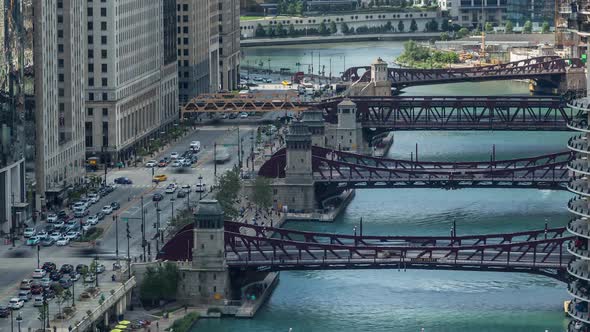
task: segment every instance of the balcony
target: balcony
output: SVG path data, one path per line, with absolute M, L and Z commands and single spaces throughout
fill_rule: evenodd
M 575 241 L 570 241 L 567 246 L 567 250 L 573 255 L 577 256 L 577 257 L 585 260 L 589 260 L 590 258 L 590 252 L 586 249 L 580 248 L 576 248 L 574 242 Z
M 585 135 L 576 135 L 578 136 L 571 137 L 568 141 L 568 148 L 571 150 L 582 153 L 590 153 L 590 151 L 588 148 L 588 144 L 587 139 Z
M 588 305 L 585 301 L 576 300 L 571 302 L 571 304 L 568 309 L 568 314 L 573 318 L 582 322 L 590 324 L 590 316 L 587 309 Z M 583 311 L 578 311 L 575 306 L 580 303 L 586 303 L 585 307 L 587 308 Z
M 590 261 L 584 260 L 576 260 L 568 264 L 567 270 L 570 275 L 576 277 L 576 278 L 585 280 L 590 281 L 590 271 L 589 269 Z
M 586 97 L 582 97 L 584 98 L 579 98 L 572 101 L 568 103 L 568 106 L 579 110 L 585 111 L 589 111 L 590 109 L 590 98 Z
M 573 119 L 567 123 L 567 127 L 573 130 L 583 132 L 590 133 L 590 129 L 588 126 L 588 120 L 585 118 L 576 118 L 574 119 Z
M 580 217 L 582 218 L 576 218 L 570 221 L 567 226 L 568 231 L 573 234 L 584 237 L 589 238 L 590 238 L 590 231 L 589 227 L 590 219 L 589 219 L 585 217 Z
M 590 301 L 590 289 L 586 281 L 574 281 L 569 284 L 568 285 L 568 293 L 574 297 L 581 300 L 586 302 Z
M 582 177 L 574 178 L 569 181 L 567 186 L 568 190 L 582 196 L 590 196 L 590 190 L 588 178 L 585 176 Z
M 587 157 L 581 157 L 581 158 L 574 160 L 570 161 L 568 164 L 568 169 L 569 169 L 578 174 L 589 175 L 590 175 L 590 165 L 588 161 Z

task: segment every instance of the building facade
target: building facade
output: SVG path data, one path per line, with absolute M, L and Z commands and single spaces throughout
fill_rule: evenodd
M 88 2 L 87 15 L 88 66 L 87 71 L 85 141 L 87 155 L 100 157 L 103 162 L 125 161 L 136 155 L 138 149 L 152 137 L 158 134 L 160 128 L 177 118 L 178 107 L 177 96 L 176 71 L 171 69 L 170 56 L 164 49 L 170 42 L 164 42 L 164 36 L 170 37 L 170 27 L 164 24 L 164 8 L 170 8 L 169 2 L 158 0 L 117 0 Z
M 27 198 L 25 180 L 24 137 L 24 100 L 23 77 L 22 59 L 24 54 L 24 46 L 19 41 L 17 32 L 22 28 L 22 9 L 20 1 L 12 1 L 0 0 L 0 47 L 3 51 L 0 55 L 0 234 L 13 234 L 26 218 Z M 16 75 L 7 75 L 12 72 Z
M 222 90 L 234 90 L 238 88 L 239 82 L 240 46 L 240 4 L 239 0 L 219 0 L 219 57 L 219 85 Z
M 553 0 L 439 0 L 438 3 L 441 10 L 447 11 L 450 20 L 455 24 L 471 28 L 480 28 L 489 22 L 494 26 L 503 26 L 507 21 L 511 21 L 515 26 L 523 26 L 526 21 L 536 22 L 540 24 L 547 22 L 553 26 L 555 8 L 555 4 Z

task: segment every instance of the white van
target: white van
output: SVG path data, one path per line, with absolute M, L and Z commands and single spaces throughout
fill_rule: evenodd
M 190 148 L 195 152 L 199 152 L 201 148 L 201 144 L 200 141 L 192 141 L 190 145 Z

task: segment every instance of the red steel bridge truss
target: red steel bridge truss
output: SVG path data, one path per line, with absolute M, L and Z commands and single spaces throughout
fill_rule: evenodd
M 574 238 L 567 235 L 565 228 L 558 228 L 499 234 L 456 236 L 380 236 L 359 234 L 350 235 L 299 231 L 225 221 L 225 258 L 229 268 L 242 270 L 247 269 L 280 271 L 287 270 L 366 269 L 430 269 L 523 272 L 543 275 L 565 281 L 567 275 L 565 271 L 572 257 L 565 248 L 566 243 Z M 180 231 L 162 249 L 158 255 L 158 259 L 179 261 L 192 260 L 193 230 L 192 223 Z
M 394 88 L 401 89 L 408 86 L 460 82 L 469 82 L 493 80 L 528 79 L 538 79 L 543 78 L 558 82 L 565 76 L 567 68 L 584 68 L 584 65 L 580 59 L 563 59 L 557 56 L 544 56 L 502 64 L 477 67 L 459 68 L 433 69 L 388 68 L 388 78 Z M 371 66 L 361 66 L 359 67 L 352 67 L 346 70 L 341 77 L 344 82 L 369 82 L 371 79 Z
M 470 187 L 497 188 L 505 187 L 516 188 L 564 189 L 569 180 L 568 163 L 573 160 L 574 154 L 570 152 L 563 152 L 526 158 L 503 160 L 494 160 L 475 162 L 441 162 L 413 161 L 373 157 L 312 146 L 312 163 L 313 177 L 318 193 L 333 194 L 352 188 L 443 188 L 452 189 Z M 259 175 L 271 178 L 285 177 L 286 149 L 284 148 L 275 153 L 259 170 Z

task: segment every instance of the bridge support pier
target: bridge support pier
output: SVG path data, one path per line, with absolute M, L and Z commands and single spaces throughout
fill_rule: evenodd
M 348 151 L 362 154 L 370 152 L 369 143 L 362 138 L 364 138 L 362 124 L 357 121 L 357 105 L 349 99 L 345 99 L 337 105 L 337 116 L 338 120 L 337 124 L 328 124 L 326 128 L 326 147 L 332 149 L 342 151 Z

